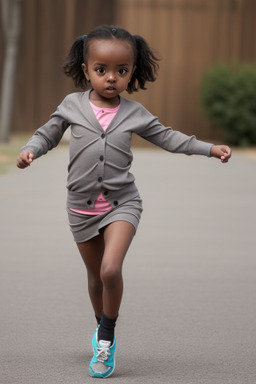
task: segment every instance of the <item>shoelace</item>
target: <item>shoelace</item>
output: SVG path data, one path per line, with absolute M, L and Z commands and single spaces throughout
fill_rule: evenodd
M 110 355 L 109 347 L 101 347 L 97 348 L 98 353 L 97 356 L 97 361 L 103 362 L 107 360 L 109 355 Z

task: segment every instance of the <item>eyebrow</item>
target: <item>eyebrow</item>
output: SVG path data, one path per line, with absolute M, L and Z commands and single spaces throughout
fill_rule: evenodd
M 93 64 L 95 65 L 93 66 L 107 66 L 107 64 L 97 62 Z
M 94 66 L 98 66 L 107 67 L 107 64 L 101 63 L 97 62 L 99 63 L 94 63 Z M 118 64 L 117 66 L 121 67 L 126 66 L 128 66 L 128 63 L 123 63 L 125 64 Z

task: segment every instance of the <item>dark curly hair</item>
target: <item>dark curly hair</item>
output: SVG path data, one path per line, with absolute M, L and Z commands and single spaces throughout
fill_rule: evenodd
M 140 89 L 146 89 L 145 85 L 147 81 L 152 82 L 156 80 L 159 59 L 155 55 L 149 47 L 146 41 L 140 35 L 132 35 L 124 29 L 116 26 L 103 25 L 96 28 L 87 35 L 79 37 L 74 41 L 63 67 L 64 73 L 73 79 L 75 86 L 80 87 L 83 89 L 87 89 L 90 83 L 85 78 L 81 64 L 87 62 L 88 55 L 90 44 L 93 39 L 103 40 L 116 39 L 128 41 L 132 46 L 134 54 L 134 64 L 136 68 L 130 81 L 127 88 L 127 92 L 131 93 Z

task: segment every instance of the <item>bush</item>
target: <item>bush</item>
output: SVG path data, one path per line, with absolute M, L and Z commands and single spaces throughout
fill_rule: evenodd
M 204 110 L 206 114 L 210 119 L 214 125 L 220 128 L 223 134 L 223 138 L 229 143 L 235 145 L 246 146 L 256 144 L 256 65 L 251 65 L 236 63 L 231 65 L 223 64 L 217 64 L 204 74 L 201 87 L 201 97 Z

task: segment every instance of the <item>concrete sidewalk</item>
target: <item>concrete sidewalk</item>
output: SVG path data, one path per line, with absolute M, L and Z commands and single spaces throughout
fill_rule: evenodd
M 214 159 L 192 156 L 172 155 L 160 150 L 135 150 L 133 170 L 144 202 L 144 213 L 139 229 L 125 261 L 124 270 L 125 291 L 116 332 L 118 344 L 115 373 L 107 380 L 118 383 L 233 384 L 254 384 L 256 380 L 256 256 L 256 163 L 239 153 L 234 153 L 231 162 L 225 165 Z M 89 377 L 88 366 L 91 356 L 91 339 L 95 326 L 95 321 L 87 293 L 86 272 L 68 228 L 65 206 L 66 167 L 68 162 L 68 148 L 61 146 L 25 170 L 12 169 L 9 174 L 0 176 L 0 210 L 1 214 L 0 271 L 1 338 L 0 343 L 0 384 L 82 384 L 100 381 Z

